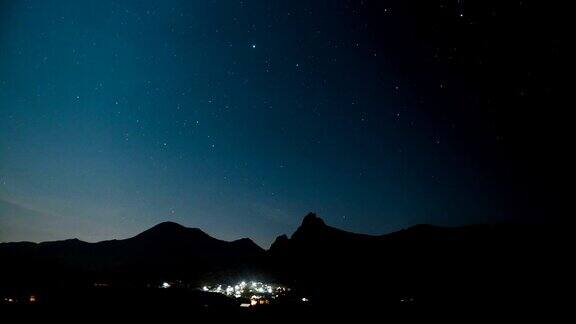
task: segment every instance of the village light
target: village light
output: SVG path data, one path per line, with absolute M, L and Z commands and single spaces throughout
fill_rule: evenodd
M 250 296 L 250 304 L 246 303 L 243 307 L 258 305 L 270 304 L 271 300 L 268 298 L 275 299 L 277 298 L 282 294 L 290 289 L 284 287 L 276 286 L 266 283 L 255 281 L 245 282 L 247 281 L 242 281 L 235 284 L 223 286 L 224 285 L 210 286 L 203 286 L 201 290 L 223 294 L 229 297 L 238 298 Z

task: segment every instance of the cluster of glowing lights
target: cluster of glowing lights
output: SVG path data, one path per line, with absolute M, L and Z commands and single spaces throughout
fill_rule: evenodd
M 284 287 L 271 285 L 266 283 L 253 281 L 249 283 L 243 281 L 234 285 L 229 285 L 203 286 L 201 290 L 208 292 L 220 293 L 230 297 L 240 298 L 242 297 L 249 298 L 252 300 L 256 300 L 262 297 L 275 298 L 287 291 L 288 289 Z

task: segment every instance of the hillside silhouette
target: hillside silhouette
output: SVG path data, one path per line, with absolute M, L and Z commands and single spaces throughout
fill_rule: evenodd
M 183 288 L 196 288 L 208 280 L 235 280 L 245 278 L 266 278 L 283 283 L 309 299 L 320 309 L 339 306 L 350 308 L 387 307 L 391 309 L 414 308 L 441 309 L 447 307 L 466 309 L 509 307 L 544 302 L 542 297 L 551 294 L 559 255 L 557 232 L 552 227 L 512 224 L 476 225 L 449 228 L 427 225 L 418 225 L 385 235 L 368 235 L 348 232 L 328 225 L 315 214 L 309 213 L 292 236 L 280 235 L 266 251 L 247 238 L 228 242 L 216 239 L 197 228 L 188 228 L 173 222 L 164 222 L 128 239 L 88 243 L 76 239 L 39 243 L 21 242 L 0 244 L 0 257 L 3 265 L 0 271 L 0 292 L 39 291 L 59 292 L 104 282 L 122 288 L 115 296 L 124 296 L 131 287 L 153 287 L 164 280 L 181 282 Z
M 58 284 L 70 285 L 87 284 L 98 281 L 140 284 L 175 278 L 192 281 L 222 272 L 223 274 L 249 268 L 265 255 L 265 251 L 250 239 L 245 238 L 229 242 L 216 239 L 196 228 L 188 228 L 173 222 L 163 222 L 131 238 L 88 243 L 77 239 L 39 243 L 23 242 L 0 244 L 0 258 L 9 265 L 1 270 L 0 287 L 17 288 L 22 285 L 28 288 L 51 286 Z
M 269 250 L 273 271 L 287 280 L 292 280 L 325 306 L 368 306 L 381 307 L 383 303 L 400 307 L 429 307 L 436 310 L 449 307 L 479 309 L 489 307 L 524 307 L 535 304 L 542 308 L 546 302 L 543 297 L 554 291 L 555 276 L 552 269 L 559 269 L 560 249 L 558 231 L 550 227 L 513 224 L 475 225 L 451 228 L 428 225 L 418 225 L 385 235 L 374 236 L 347 232 L 325 224 L 323 220 L 311 213 L 306 216 L 301 225 L 291 237 L 284 235 L 278 237 Z

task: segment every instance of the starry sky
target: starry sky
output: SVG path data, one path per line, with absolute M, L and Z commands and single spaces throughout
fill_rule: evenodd
M 88 0 L 0 1 L 0 241 L 41 241 L 76 237 L 89 241 L 129 237 L 161 221 L 172 220 L 227 240 L 249 236 L 265 248 L 281 233 L 292 233 L 306 213 L 314 210 L 331 225 L 351 231 L 382 234 L 420 223 L 454 226 L 473 223 L 549 220 L 556 193 L 551 189 L 563 133 L 560 112 L 568 106 L 559 99 L 564 38 L 558 9 L 550 1 L 408 0 L 255 1 L 150 1 Z

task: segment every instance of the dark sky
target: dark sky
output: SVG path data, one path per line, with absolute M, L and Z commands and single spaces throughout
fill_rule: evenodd
M 131 236 L 159 222 L 169 219 L 227 240 L 249 236 L 265 247 L 279 234 L 292 232 L 307 212 L 315 211 L 331 225 L 352 231 L 381 234 L 419 223 L 451 225 L 505 221 L 547 221 L 555 194 L 551 188 L 561 133 L 559 113 L 568 106 L 559 99 L 562 70 L 562 12 L 549 1 L 424 0 L 420 1 L 112 1 L 108 0 L 0 1 L 0 241 L 26 240 L 37 241 L 76 237 L 90 241 Z

